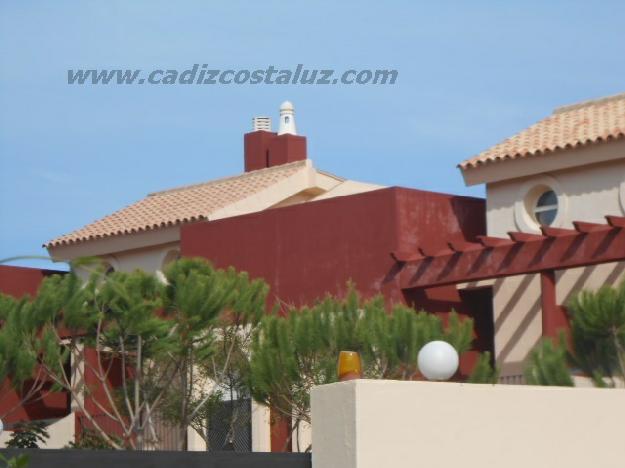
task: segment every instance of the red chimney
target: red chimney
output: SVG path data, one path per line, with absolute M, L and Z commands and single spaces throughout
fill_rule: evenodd
M 244 158 L 245 172 L 247 172 L 264 168 L 269 167 L 269 148 L 271 141 L 277 137 L 277 134 L 269 131 L 257 130 L 244 135 Z
M 271 167 L 292 162 L 303 160 L 307 159 L 306 137 L 297 135 L 287 134 L 279 135 L 272 139 L 269 145 L 268 161 L 269 161 L 268 167 Z
M 253 131 L 244 135 L 244 160 L 245 172 L 276 166 L 307 159 L 306 138 L 302 136 L 296 135 L 293 105 L 288 101 L 283 103 L 280 110 L 281 120 L 279 133 L 271 132 L 271 120 L 267 117 L 254 117 L 253 122 Z

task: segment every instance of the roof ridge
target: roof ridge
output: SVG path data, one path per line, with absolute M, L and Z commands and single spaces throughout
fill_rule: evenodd
M 586 107 L 603 104 L 614 101 L 625 99 L 625 92 L 617 94 L 595 99 L 587 100 L 583 101 L 558 107 L 554 109 L 552 115 L 559 114 Z
M 347 180 L 347 179 L 330 172 L 318 169 L 316 169 L 317 173 L 336 179 L 338 181 L 343 182 Z
M 195 188 L 224 182 L 230 180 L 247 178 L 254 175 L 263 174 L 279 170 L 288 167 L 294 167 L 298 165 L 306 166 L 308 159 L 279 165 L 275 166 L 242 173 L 237 175 L 227 176 L 203 182 L 195 183 L 149 193 L 147 195 L 148 197 L 161 195 Z

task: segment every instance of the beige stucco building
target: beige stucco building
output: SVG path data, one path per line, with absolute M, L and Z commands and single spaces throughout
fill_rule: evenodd
M 556 109 L 553 114 L 501 143 L 459 165 L 467 185 L 485 184 L 487 196 L 487 231 L 489 236 L 506 238 L 509 232 L 522 232 L 540 234 L 542 226 L 574 229 L 574 220 L 606 224 L 605 215 L 622 216 L 625 212 L 625 94 L 584 102 Z M 496 356 L 504 381 L 520 382 L 524 359 L 542 336 L 541 324 L 540 285 L 538 275 L 524 275 L 492 280 Z M 622 279 L 625 266 L 622 262 L 558 271 L 556 275 L 557 304 L 565 305 L 573 293 L 585 288 L 593 289 L 605 284 L 616 284 Z
M 605 224 L 605 215 L 625 215 L 625 94 L 556 109 L 553 114 L 501 143 L 459 165 L 467 185 L 486 184 L 487 235 L 496 238 L 507 238 L 509 232 L 540 234 L 545 226 L 572 229 L 575 221 Z M 46 246 L 54 259 L 68 261 L 85 256 L 96 256 L 103 259 L 112 270 L 122 271 L 143 270 L 158 273 L 166 264 L 179 256 L 181 225 L 216 220 L 287 206 L 366 192 L 382 188 L 378 185 L 347 180 L 317 169 L 307 157 L 303 137 L 291 134 L 276 134 L 255 127 L 245 142 L 245 172 L 241 175 L 154 193 L 131 205 L 73 232 L 50 241 Z M 492 288 L 495 358 L 501 369 L 502 383 L 522 383 L 522 370 L 528 354 L 543 335 L 541 316 L 541 281 L 538 273 L 461 284 L 460 289 Z M 571 295 L 583 288 L 595 288 L 605 284 L 616 284 L 623 276 L 625 263 L 609 263 L 594 266 L 556 271 L 556 301 L 564 306 Z M 252 417 L 252 447 L 256 450 L 269 450 L 269 411 L 255 404 Z M 203 448 L 191 432 L 188 447 Z M 301 434 L 302 447 L 308 446 L 309 430 Z M 272 146 L 276 141 L 284 143 L 282 147 Z

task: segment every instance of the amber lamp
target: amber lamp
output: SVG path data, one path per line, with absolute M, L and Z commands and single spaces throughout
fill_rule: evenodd
M 357 352 L 351 351 L 341 351 L 338 360 L 338 375 L 339 381 L 344 381 L 358 379 L 362 378 L 362 366 L 360 356 Z

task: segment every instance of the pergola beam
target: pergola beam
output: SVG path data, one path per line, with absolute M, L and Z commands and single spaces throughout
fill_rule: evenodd
M 478 241 L 482 246 L 490 248 L 499 246 L 504 245 L 510 245 L 513 243 L 510 239 L 487 236 L 481 235 L 476 237 Z
M 544 236 L 551 237 L 559 237 L 577 234 L 578 231 L 570 229 L 557 228 L 545 226 L 541 226 L 541 231 Z
M 481 244 L 477 243 L 465 242 L 457 242 L 449 242 L 447 243 L 450 249 L 454 252 L 464 252 L 468 251 L 482 248 Z
M 428 258 L 432 258 L 434 257 L 447 255 L 454 252 L 451 249 L 433 250 L 429 248 L 419 247 L 417 250 L 421 256 L 427 259 Z
M 608 215 L 606 219 L 609 225 L 616 228 L 625 228 L 625 217 Z
M 580 221 L 573 221 L 573 223 L 575 230 L 581 233 L 587 233 L 601 231 L 605 231 L 611 229 L 610 225 L 595 223 L 586 222 Z
M 610 225 L 600 225 L 601 229 L 588 223 L 576 222 L 576 230 L 546 230 L 546 236 L 524 233 L 509 233 L 513 241 L 485 236 L 477 237 L 482 247 L 467 248 L 433 255 L 404 265 L 400 273 L 400 284 L 403 289 L 431 287 L 524 274 L 538 273 L 542 271 L 564 269 L 625 260 L 625 222 L 625 218 L 610 216 L 608 220 Z
M 537 241 L 544 240 L 545 236 L 537 234 L 528 233 L 522 232 L 508 232 L 508 236 L 515 242 L 522 242 Z

